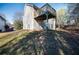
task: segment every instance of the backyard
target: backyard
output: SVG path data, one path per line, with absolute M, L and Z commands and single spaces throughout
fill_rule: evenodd
M 51 31 L 53 30 L 45 31 L 41 31 L 29 32 L 25 30 L 20 30 L 16 31 L 3 33 L 0 33 L 0 54 L 2 54 L 7 55 L 5 54 L 12 55 L 18 55 L 16 54 L 21 55 L 38 55 L 36 54 L 41 55 L 57 55 L 62 54 L 60 55 L 66 54 L 70 55 L 71 54 L 79 54 L 79 34 L 75 33 L 73 33 L 66 31 Z

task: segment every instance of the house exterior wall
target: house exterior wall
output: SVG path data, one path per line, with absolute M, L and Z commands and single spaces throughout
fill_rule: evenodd
M 5 31 L 5 26 L 4 28 L 5 24 L 5 21 L 0 18 L 0 29 L 1 31 Z
M 49 28 L 49 29 L 54 30 L 55 30 L 55 23 L 56 19 L 54 18 L 52 18 L 48 20 Z
M 44 22 L 47 28 L 48 26 L 48 29 L 53 30 L 55 30 L 55 26 L 56 20 L 55 18 L 50 18 L 52 19 L 48 19 L 48 23 L 47 20 L 44 20 Z
M 25 5 L 24 13 L 23 22 L 23 29 L 32 30 L 41 30 L 42 28 L 36 21 L 34 18 L 34 15 L 35 11 L 33 7 L 31 6 Z
M 23 22 L 23 29 L 29 29 L 27 30 L 32 29 L 33 25 L 33 21 L 32 23 L 33 19 L 33 13 L 34 11 L 32 7 L 28 6 L 25 5 L 24 13 Z

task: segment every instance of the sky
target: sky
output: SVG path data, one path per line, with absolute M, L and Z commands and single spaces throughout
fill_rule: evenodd
M 13 23 L 14 19 L 13 21 L 13 18 L 17 11 L 18 12 L 24 12 L 24 3 L 0 3 L 0 14 L 4 14 L 6 16 L 6 20 L 10 23 Z M 56 10 L 58 10 L 62 8 L 66 9 L 67 7 L 67 5 L 63 3 L 50 3 L 51 6 Z M 36 6 L 41 7 L 46 3 L 35 3 Z

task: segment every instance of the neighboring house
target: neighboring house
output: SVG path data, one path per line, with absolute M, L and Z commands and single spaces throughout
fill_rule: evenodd
M 75 22 L 75 24 L 78 23 L 79 23 L 79 3 L 71 3 L 69 4 L 68 5 L 68 9 L 70 20 L 70 24 L 74 24 Z
M 0 17 L 0 32 L 3 31 L 5 31 L 6 20 L 1 16 Z
M 50 29 L 51 30 L 55 30 L 56 16 L 56 12 L 54 8 L 53 8 L 48 4 L 46 4 L 40 8 L 39 8 L 33 4 L 32 4 L 28 3 L 30 4 L 25 4 L 24 11 L 23 24 L 23 29 L 32 30 L 46 30 Z

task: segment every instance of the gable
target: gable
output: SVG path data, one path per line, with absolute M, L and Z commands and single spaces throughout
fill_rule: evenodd
M 41 7 L 42 10 L 46 12 L 47 11 L 51 13 L 55 16 L 56 14 L 56 10 L 53 8 L 47 3 L 45 5 Z
M 36 20 L 46 20 L 47 17 L 46 14 L 48 15 L 48 19 L 52 18 L 56 18 L 56 13 L 55 9 L 54 9 L 48 4 L 46 4 L 39 9 L 38 10 L 38 16 L 35 17 Z

